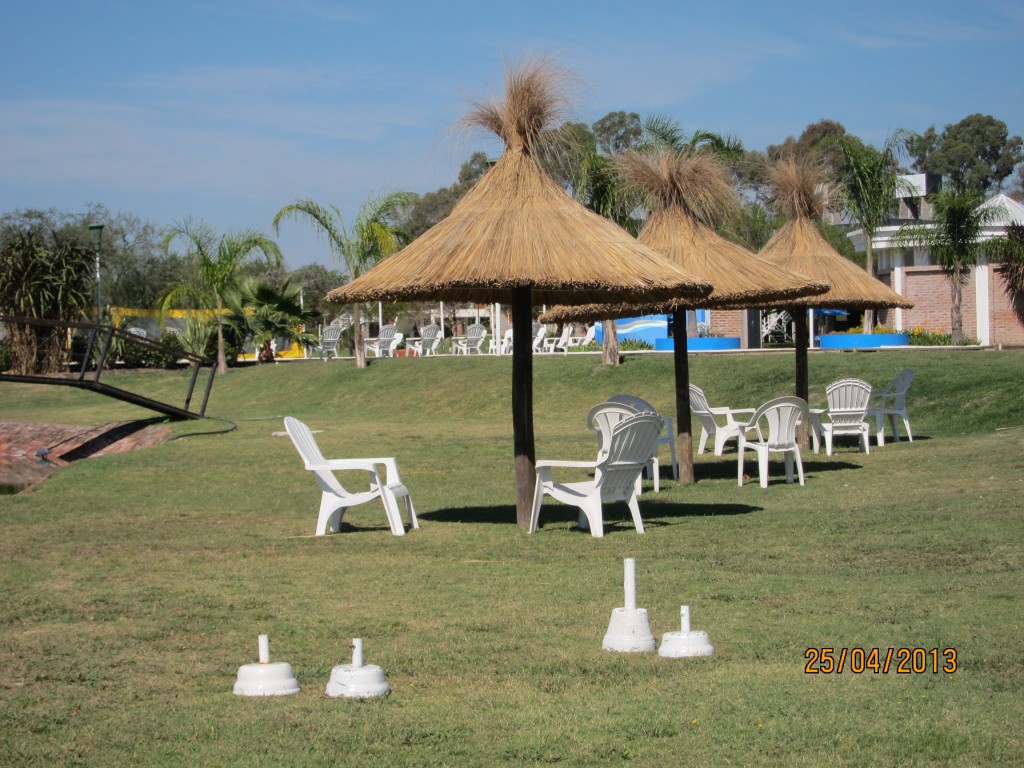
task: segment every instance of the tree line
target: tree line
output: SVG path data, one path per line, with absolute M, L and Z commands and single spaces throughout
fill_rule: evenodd
M 327 291 L 350 280 L 442 220 L 492 163 L 481 151 L 467 158 L 453 184 L 425 194 L 389 193 L 370 199 L 347 226 L 340 209 L 301 199 L 281 208 L 271 225 L 275 231 L 292 219 L 324 234 L 336 263 L 288 270 L 274 240 L 258 231 L 218 234 L 202 222 L 182 221 L 163 228 L 126 212 L 113 213 L 101 205 L 90 205 L 84 213 L 26 210 L 0 214 L 0 315 L 70 320 L 89 317 L 96 291 L 90 223 L 103 223 L 101 289 L 106 305 L 167 309 L 173 307 L 216 309 L 214 321 L 193 329 L 192 352 L 217 356 L 221 371 L 246 341 L 269 353 L 271 338 L 286 337 L 305 344 L 314 339 L 296 327 L 312 327 L 335 308 L 322 304 Z M 919 134 L 896 131 L 880 148 L 867 145 L 834 120 L 821 120 L 763 151 L 745 149 L 737 138 L 699 129 L 688 132 L 666 116 L 613 111 L 590 125 L 577 122 L 563 124 L 543 146 L 541 162 L 549 174 L 581 203 L 636 233 L 642 224 L 643 202 L 616 178 L 613 157 L 655 145 L 683 152 L 709 152 L 726 164 L 743 203 L 715 225 L 723 235 L 757 253 L 780 224 L 768 178 L 768 167 L 783 156 L 813 159 L 843 194 L 835 206 L 847 215 L 841 224 L 818 223 L 824 235 L 844 256 L 859 260 L 845 234 L 851 222 L 863 228 L 867 236 L 889 219 L 895 206 L 898 174 L 912 171 L 940 175 L 946 185 L 936 207 L 937 217 L 961 218 L 964 200 L 974 207 L 986 196 L 1007 186 L 1011 195 L 1024 196 L 1024 170 L 1021 137 L 1010 136 L 1005 123 L 989 115 L 974 114 L 939 130 L 934 126 Z M 976 256 L 952 253 L 946 244 L 928 241 L 952 276 L 961 276 Z M 357 307 L 349 342 L 361 366 L 364 362 Z M 36 350 L 23 366 L 54 367 L 54 350 L 44 356 Z M 10 365 L 12 338 L 11 331 L 0 345 L 0 364 Z M 1020 256 L 1006 256 L 1010 275 L 1024 275 Z M 909 231 L 906 242 L 923 244 L 926 233 Z M 872 271 L 870 247 L 860 263 Z

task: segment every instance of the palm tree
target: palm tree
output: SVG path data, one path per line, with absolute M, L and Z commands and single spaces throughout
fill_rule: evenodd
M 872 246 L 873 237 L 878 228 L 885 225 L 897 206 L 897 196 L 904 184 L 898 173 L 898 162 L 906 137 L 905 131 L 897 130 L 887 138 L 881 149 L 876 149 L 863 143 L 855 137 L 847 135 L 838 140 L 844 163 L 840 193 L 846 211 L 861 228 L 864 234 L 866 263 L 865 269 L 869 275 L 874 276 L 874 264 Z M 864 312 L 863 331 L 872 334 L 874 323 L 874 310 L 869 309 Z
M 227 302 L 231 310 L 230 322 L 236 327 L 239 336 L 251 339 L 258 352 L 257 359 L 261 362 L 273 362 L 272 342 L 276 339 L 285 339 L 298 344 L 310 345 L 317 343 L 318 335 L 305 331 L 307 326 L 316 324 L 321 315 L 317 310 L 303 308 L 300 296 L 301 287 L 292 287 L 288 280 L 280 289 L 265 279 L 250 278 L 241 282 L 236 291 L 229 295 Z
M 398 251 L 410 239 L 398 227 L 397 222 L 405 209 L 415 197 L 412 193 L 394 192 L 369 199 L 363 206 L 351 227 L 346 230 L 340 209 L 336 206 L 325 207 L 307 198 L 285 206 L 275 215 L 272 224 L 276 233 L 282 221 L 289 218 L 304 218 L 326 239 L 332 252 L 347 268 L 349 280 L 353 280 L 380 260 Z M 358 368 L 367 367 L 361 329 L 360 307 L 353 304 L 352 311 L 354 351 Z
M 255 254 L 260 254 L 269 266 L 278 266 L 283 259 L 279 248 L 275 242 L 261 233 L 251 230 L 217 237 L 213 228 L 204 223 L 194 224 L 189 220 L 171 226 L 165 236 L 163 245 L 166 250 L 175 239 L 183 239 L 189 247 L 196 266 L 195 282 L 178 282 L 170 286 L 160 299 L 161 309 L 165 311 L 178 301 L 184 298 L 196 301 L 200 307 L 214 312 L 217 332 L 217 370 L 220 375 L 226 373 L 227 365 L 225 349 L 223 316 L 226 294 L 237 286 L 244 267 L 252 263 Z
M 995 221 L 1001 212 L 999 206 L 983 205 L 985 195 L 981 190 L 971 189 L 959 190 L 945 189 L 928 197 L 933 209 L 933 221 L 925 224 L 905 225 L 900 231 L 896 242 L 906 247 L 919 247 L 925 249 L 942 268 L 950 280 L 951 298 L 951 339 L 954 346 L 963 342 L 962 289 L 973 267 L 984 253 L 1000 254 L 1007 244 L 1007 238 L 996 238 L 983 241 L 981 236 L 985 227 Z

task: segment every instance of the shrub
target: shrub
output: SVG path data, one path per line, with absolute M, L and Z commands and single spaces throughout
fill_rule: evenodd
M 908 341 L 910 345 L 917 346 L 952 346 L 952 338 L 951 334 L 947 333 L 941 328 L 939 332 L 928 331 L 920 327 L 916 327 L 908 333 Z M 962 341 L 962 345 L 980 345 L 980 340 L 973 338 L 964 337 Z
M 619 341 L 619 351 L 639 351 L 652 350 L 655 348 L 649 343 L 642 340 L 631 338 L 627 338 Z

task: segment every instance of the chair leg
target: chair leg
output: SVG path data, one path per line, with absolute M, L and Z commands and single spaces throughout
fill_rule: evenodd
M 654 490 L 655 493 L 660 492 L 660 465 L 658 457 L 654 455 L 648 465 L 648 471 L 649 477 L 653 480 Z
M 831 430 L 824 430 L 823 433 L 824 438 L 826 447 L 826 455 L 831 457 L 833 449 L 833 434 Z
M 769 461 L 768 452 L 766 451 L 758 451 L 759 482 L 762 488 L 767 488 L 768 484 Z
M 543 481 L 540 473 L 538 471 L 535 483 L 535 489 L 530 524 L 528 531 L 530 533 L 535 532 L 539 526 L 539 516 L 543 498 Z
M 868 424 L 863 424 L 861 431 L 861 441 L 863 449 L 866 454 L 870 454 L 870 432 Z
M 797 468 L 800 486 L 804 486 L 804 472 L 802 464 L 802 460 L 799 446 L 797 446 L 794 451 L 793 457 Z
M 387 487 L 383 486 L 381 496 L 389 526 L 393 535 L 398 536 L 406 535 L 400 511 L 395 493 Z
M 702 430 L 697 453 L 702 454 L 705 450 L 707 442 L 709 436 L 707 430 L 702 427 Z M 717 439 L 716 441 L 716 449 L 717 447 Z M 716 452 L 716 455 L 721 455 Z
M 316 531 L 315 535 L 319 536 L 326 535 L 328 529 L 332 532 L 337 532 L 340 528 L 340 523 L 345 510 L 345 506 L 338 503 L 338 498 L 332 494 L 324 491 L 322 494 Z
M 716 430 L 715 439 L 714 454 L 717 456 L 722 456 L 724 451 L 725 444 L 728 439 L 727 433 L 721 430 Z
M 784 454 L 784 458 L 786 477 L 786 482 L 790 484 L 793 482 L 793 453 L 787 450 Z
M 599 496 L 595 499 L 594 497 L 583 499 L 580 505 L 580 509 L 587 520 L 591 534 L 594 538 L 599 538 L 603 537 L 603 515 L 602 502 Z
M 902 418 L 905 429 L 908 437 L 908 441 L 913 442 L 913 439 L 909 419 L 906 415 L 903 415 Z
M 744 455 L 745 451 L 745 447 L 742 441 L 738 444 L 738 460 L 737 458 L 738 466 L 737 474 L 738 480 L 738 486 L 742 487 L 743 483 Z
M 633 520 L 637 532 L 641 534 L 645 532 L 643 522 L 641 517 L 637 499 L 635 494 L 630 496 L 627 501 Z

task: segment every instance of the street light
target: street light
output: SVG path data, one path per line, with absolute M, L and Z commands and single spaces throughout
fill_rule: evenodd
M 102 311 L 101 288 L 100 277 L 101 279 L 100 264 L 100 251 L 102 232 L 104 228 L 104 224 L 90 224 L 88 228 L 92 234 L 95 253 L 95 269 L 97 304 L 97 324 L 102 324 Z

